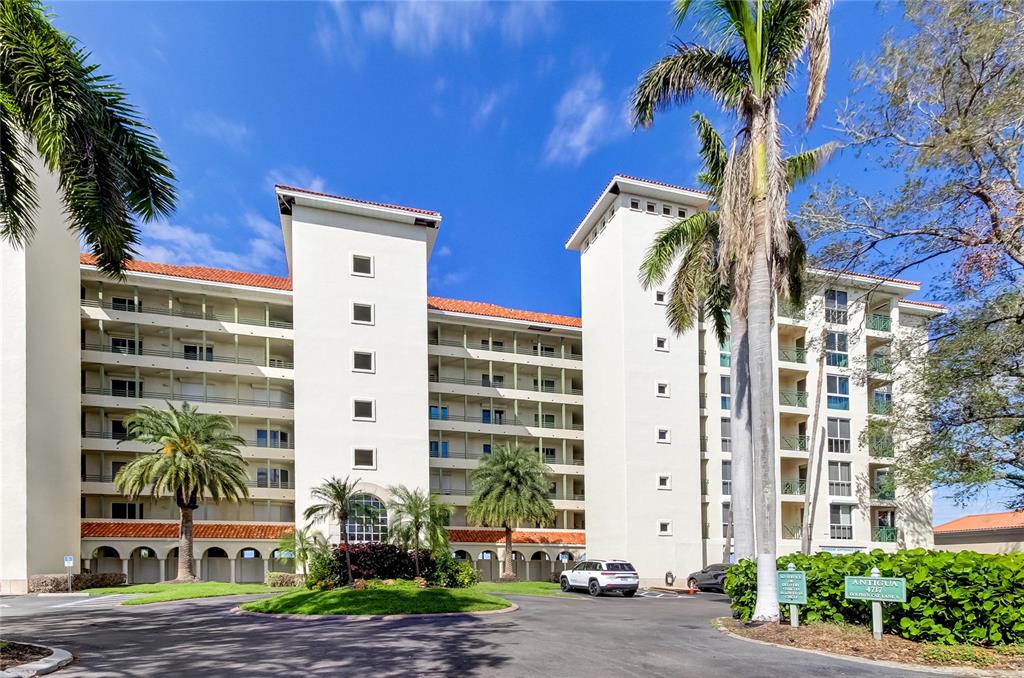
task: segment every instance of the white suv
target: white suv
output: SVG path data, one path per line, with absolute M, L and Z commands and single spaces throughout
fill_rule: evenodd
M 607 591 L 621 591 L 624 597 L 631 597 L 637 592 L 639 580 L 635 568 L 628 562 L 620 560 L 586 560 L 579 563 L 571 570 L 564 571 L 560 577 L 561 589 L 566 592 L 576 589 L 585 589 L 593 596 L 598 596 Z

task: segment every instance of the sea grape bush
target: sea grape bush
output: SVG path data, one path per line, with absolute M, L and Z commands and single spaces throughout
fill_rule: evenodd
M 969 551 L 941 552 L 916 549 L 888 553 L 878 550 L 837 556 L 825 552 L 812 555 L 795 554 L 779 557 L 776 568 L 784 571 L 789 563 L 806 572 L 808 604 L 800 607 L 802 621 L 825 621 L 867 625 L 871 623 L 870 602 L 844 599 L 844 576 L 867 576 L 876 566 L 884 577 L 905 577 L 907 584 L 906 604 L 889 603 L 883 604 L 883 623 L 887 631 L 911 640 L 952 644 L 1002 645 L 1024 642 L 1024 553 L 984 554 Z M 756 567 L 754 561 L 742 561 L 728 571 L 724 587 L 732 600 L 732 606 L 742 619 L 750 619 L 756 598 Z M 788 619 L 788 605 L 781 605 L 782 616 Z

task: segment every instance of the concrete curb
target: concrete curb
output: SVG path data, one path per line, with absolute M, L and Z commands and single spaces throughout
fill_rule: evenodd
M 520 609 L 518 605 L 510 601 L 510 606 L 502 609 L 482 611 L 414 614 L 380 615 L 315 615 L 264 613 L 247 611 L 236 606 L 229 611 L 237 615 L 279 619 L 290 619 L 304 621 L 329 620 L 356 622 L 381 621 L 393 621 L 409 619 L 429 619 L 450 617 L 483 616 L 514 612 Z
M 723 623 L 724 618 L 714 618 L 711 623 L 717 630 L 725 635 L 735 639 L 771 647 L 818 655 L 832 659 L 838 659 L 873 666 L 885 667 L 907 671 L 909 670 L 946 675 L 963 676 L 974 676 L 980 678 L 1019 678 L 1019 671 L 1000 669 L 982 669 L 963 666 L 938 667 L 934 666 L 903 663 L 883 660 L 875 660 L 843 654 L 838 654 L 820 650 L 788 646 L 750 638 L 733 633 L 726 628 Z
M 73 661 L 73 656 L 63 649 L 44 646 L 32 643 L 22 643 L 18 641 L 11 641 L 52 651 L 50 655 L 41 659 L 14 667 L 0 672 L 0 678 L 30 678 L 34 676 L 45 675 L 58 670 L 69 664 Z

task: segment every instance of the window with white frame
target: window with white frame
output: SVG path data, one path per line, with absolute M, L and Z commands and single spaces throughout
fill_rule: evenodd
M 826 362 L 828 366 L 837 367 L 847 367 L 849 363 L 848 336 L 846 332 L 835 332 L 829 331 L 826 336 Z
M 837 324 L 847 324 L 848 320 L 848 295 L 845 291 L 829 289 L 825 291 L 825 318 L 826 322 Z
M 362 494 L 352 498 L 350 505 L 359 505 L 362 510 L 349 510 L 354 517 L 347 522 L 346 528 L 350 542 L 377 542 L 384 541 L 387 535 L 388 517 L 384 503 L 374 495 Z
M 352 322 L 359 324 L 374 324 L 374 307 L 372 304 L 360 303 L 352 303 Z
M 657 478 L 657 489 L 662 490 L 671 490 L 671 475 L 663 474 L 659 474 Z
M 647 212 L 652 214 L 656 213 L 656 204 L 653 202 L 647 202 L 646 205 L 646 210 Z
M 849 410 L 849 378 L 844 376 L 836 375 L 826 375 L 827 391 L 827 407 L 831 409 Z
M 656 387 L 656 393 L 657 397 L 667 398 L 671 396 L 670 385 L 668 382 L 657 382 Z
M 671 216 L 672 212 L 672 210 L 671 205 L 665 204 L 663 204 L 662 209 L 662 214 L 665 216 Z
M 376 452 L 375 448 L 362 447 L 358 447 L 353 449 L 353 468 L 360 469 L 375 469 L 377 465 Z
M 654 299 L 656 304 L 661 305 L 667 305 L 667 293 L 663 290 L 656 290 L 654 294 Z
M 731 461 L 722 461 L 722 495 L 731 495 Z
M 732 527 L 731 522 L 731 503 L 725 501 L 722 505 L 722 533 L 723 537 L 727 537 L 731 536 L 730 532 Z
M 374 352 L 370 351 L 358 351 L 353 351 L 353 371 L 358 372 L 371 373 L 375 371 L 375 367 Z
M 639 210 L 640 208 L 640 202 L 639 200 L 634 198 L 635 199 L 630 199 L 630 208 L 635 210 Z
M 659 536 L 671 536 L 672 532 L 672 522 L 669 520 L 658 520 L 658 532 Z
M 853 506 L 840 504 L 830 505 L 830 535 L 832 539 L 841 540 L 853 540 L 853 528 L 852 524 Z
M 720 405 L 721 409 L 726 410 L 731 410 L 731 377 L 723 375 L 724 376 L 720 376 L 720 396 L 721 400 Z
M 852 487 L 851 464 L 848 462 L 841 462 L 831 461 L 828 463 L 829 485 L 829 495 L 845 497 L 852 496 Z
M 654 342 L 655 346 L 655 350 L 666 352 L 669 351 L 669 341 L 667 337 L 657 336 Z
M 659 443 L 671 443 L 671 432 L 669 428 L 658 428 L 656 432 L 656 441 Z
M 842 453 L 847 454 L 851 452 L 850 424 L 850 420 L 841 418 L 829 417 L 827 420 L 827 438 L 828 452 L 833 453 Z
M 680 207 L 681 208 L 677 208 L 677 217 L 681 218 L 685 218 L 687 215 L 687 213 L 685 209 Z
M 353 419 L 363 421 L 371 421 L 375 420 L 375 401 L 368 399 L 355 399 L 353 402 Z
M 357 276 L 368 277 L 373 277 L 374 273 L 374 260 L 372 256 L 353 254 L 352 259 L 352 274 Z

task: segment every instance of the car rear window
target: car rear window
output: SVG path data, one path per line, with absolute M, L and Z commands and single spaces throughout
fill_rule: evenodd
M 605 563 L 605 571 L 610 571 L 631 572 L 635 571 L 634 567 L 629 563 Z

